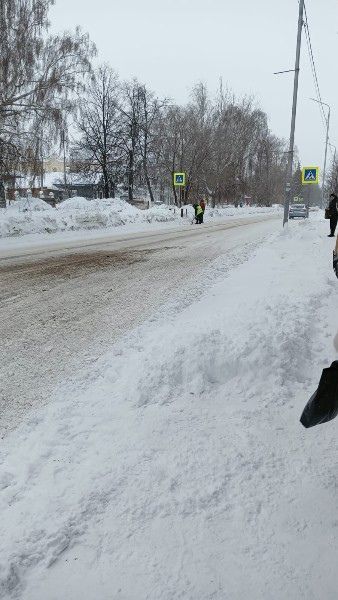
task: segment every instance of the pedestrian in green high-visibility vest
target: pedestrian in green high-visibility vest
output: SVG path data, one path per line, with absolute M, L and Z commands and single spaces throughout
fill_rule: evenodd
M 193 206 L 195 211 L 195 220 L 196 224 L 202 224 L 203 220 L 203 210 L 199 204 L 195 203 Z

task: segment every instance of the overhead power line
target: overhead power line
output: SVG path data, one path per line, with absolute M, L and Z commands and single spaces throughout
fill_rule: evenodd
M 308 51 L 310 62 L 314 83 L 315 90 L 315 94 L 318 101 L 318 105 L 320 109 L 321 116 L 324 128 L 326 127 L 327 118 L 323 106 L 322 101 L 323 103 L 318 79 L 317 71 L 315 63 L 313 50 L 310 31 L 308 17 L 305 2 L 304 4 L 304 14 L 305 16 L 304 27 Z
M 313 78 L 314 82 L 315 92 L 317 98 L 321 116 L 322 122 L 325 129 L 327 125 L 327 117 L 322 103 L 322 99 L 315 62 L 312 43 L 308 18 L 305 1 L 304 4 L 304 12 L 305 16 L 304 27 L 309 57 Z M 330 153 L 333 159 L 334 153 L 332 149 L 332 145 L 329 144 Z

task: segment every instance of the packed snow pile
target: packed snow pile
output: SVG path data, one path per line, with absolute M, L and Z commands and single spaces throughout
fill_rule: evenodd
M 118 227 L 131 223 L 146 223 L 185 222 L 181 217 L 181 210 L 164 204 L 153 206 L 149 209 L 142 210 L 119 198 L 103 200 L 89 200 L 79 197 L 75 197 L 63 201 L 54 208 L 42 200 L 33 198 L 16 200 L 6 209 L 0 209 L 0 237 L 16 236 L 29 234 L 46 233 L 55 233 L 61 231 L 100 229 L 114 227 Z M 277 208 L 251 208 L 247 207 L 239 208 L 231 207 L 212 209 L 207 206 L 205 219 L 210 219 L 266 213 L 276 213 Z M 194 210 L 191 205 L 183 208 L 184 218 L 191 221 L 194 215 Z
M 73 209 L 87 211 L 95 208 L 95 204 L 92 204 L 90 200 L 82 197 L 73 197 L 65 200 L 59 204 L 55 205 L 57 210 L 66 211 L 75 210 Z
M 19 198 L 13 203 L 8 206 L 7 209 L 1 209 L 0 216 L 4 217 L 7 214 L 14 217 L 19 213 L 31 212 L 40 211 L 47 211 L 51 210 L 51 206 L 46 202 L 38 198 L 33 197 L 29 198 Z
M 166 207 L 156 207 L 149 210 L 142 210 L 120 199 L 98 200 L 90 200 L 80 197 L 73 197 L 62 202 L 53 208 L 42 200 L 36 199 L 27 200 L 23 199 L 16 201 L 7 208 L 0 210 L 0 237 L 38 233 L 52 233 L 62 231 L 97 229 L 122 226 L 128 223 L 143 223 L 155 221 L 173 221 L 178 217 L 173 211 Z
M 219 278 L 201 299 L 179 311 L 164 307 L 163 312 L 112 348 L 111 352 L 91 367 L 90 382 L 78 389 L 65 387 L 58 400 L 32 415 L 27 424 L 4 440 L 0 487 L 0 597 L 30 600 L 119 598 L 129 600 L 211 599 L 290 600 L 336 598 L 336 565 L 338 560 L 337 457 L 337 421 L 306 431 L 299 425 L 300 412 L 317 385 L 321 370 L 337 356 L 332 341 L 337 328 L 336 303 L 338 286 L 331 267 L 332 242 L 326 238 L 326 224 L 313 220 L 295 223 L 249 254 L 239 249 L 238 264 L 228 271 L 227 257 L 207 270 Z M 198 273 L 203 281 L 207 273 Z

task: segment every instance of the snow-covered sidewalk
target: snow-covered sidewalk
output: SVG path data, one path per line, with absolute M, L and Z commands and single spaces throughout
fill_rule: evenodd
M 337 445 L 337 421 L 306 431 L 299 424 L 300 411 L 317 384 L 322 369 L 336 357 L 332 341 L 337 328 L 337 282 L 331 268 L 331 241 L 325 237 L 325 223 L 315 220 L 290 224 L 288 230 L 272 236 L 250 259 L 222 276 L 202 298 L 174 315 L 164 312 L 163 318 L 148 322 L 118 344 L 99 361 L 95 375 L 80 389 L 65 389 L 59 400 L 33 415 L 27 424 L 6 438 L 1 459 L 0 492 L 1 523 L 0 546 L 0 597 L 30 600 L 93 599 L 154 600 L 244 600 L 311 600 L 336 598 L 336 565 L 338 558 L 338 511 L 336 499 Z

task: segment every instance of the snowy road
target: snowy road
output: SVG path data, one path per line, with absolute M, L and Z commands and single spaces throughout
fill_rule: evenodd
M 156 311 L 165 304 L 174 310 L 197 297 L 205 283 L 210 283 L 214 275 L 214 261 L 226 253 L 229 267 L 238 261 L 238 249 L 252 244 L 279 227 L 280 217 L 256 216 L 206 225 L 202 228 L 168 226 L 162 229 L 125 234 L 87 233 L 85 242 L 82 234 L 67 234 L 60 240 L 27 241 L 27 237 L 17 240 L 5 240 L 0 247 L 0 307 L 5 318 L 2 322 L 1 335 L 4 352 L 0 367 L 1 390 L 0 403 L 1 414 L 0 435 L 19 424 L 28 410 L 49 400 L 58 384 L 66 381 L 87 379 L 97 359 L 121 335 L 149 317 L 155 318 Z
M 76 252 L 71 272 L 66 269 L 62 256 L 47 260 L 45 272 L 40 258 L 15 267 L 10 277 L 26 272 L 26 297 L 37 306 L 43 278 L 52 286 L 47 306 L 55 302 L 59 316 L 55 332 L 47 322 L 45 332 L 59 344 L 62 333 L 66 347 L 74 337 L 74 347 L 58 356 L 61 374 L 71 373 L 67 363 L 75 359 L 77 342 L 79 381 L 68 380 L 52 401 L 26 415 L 21 425 L 4 437 L 0 459 L 0 598 L 6 600 L 218 600 L 333 600 L 337 599 L 338 523 L 337 494 L 337 420 L 305 431 L 299 423 L 300 412 L 316 386 L 322 369 L 338 356 L 332 340 L 337 330 L 337 281 L 332 270 L 332 240 L 327 238 L 327 225 L 318 213 L 312 220 L 290 224 L 282 233 L 278 221 L 238 226 L 227 230 L 197 232 L 171 241 L 172 231 L 159 248 L 148 241 L 148 247 L 100 253 Z M 48 371 L 36 366 L 35 381 L 27 370 L 28 384 L 38 388 L 38 375 L 45 381 L 56 372 L 56 361 Z M 38 334 L 39 313 L 36 309 L 31 337 L 37 358 L 41 359 Z M 95 289 L 107 292 L 107 279 L 113 282 L 115 302 L 106 294 L 103 301 L 95 296 Z M 64 300 L 71 305 L 73 318 L 60 325 Z M 122 263 L 129 276 L 139 280 L 139 288 L 122 278 Z M 202 257 L 207 269 L 196 270 L 196 258 Z M 90 330 L 94 338 L 100 335 L 101 346 L 89 338 Z M 86 308 L 82 323 L 78 305 Z M 92 347 L 86 363 L 85 344 Z M 276 231 L 258 243 L 270 228 Z

